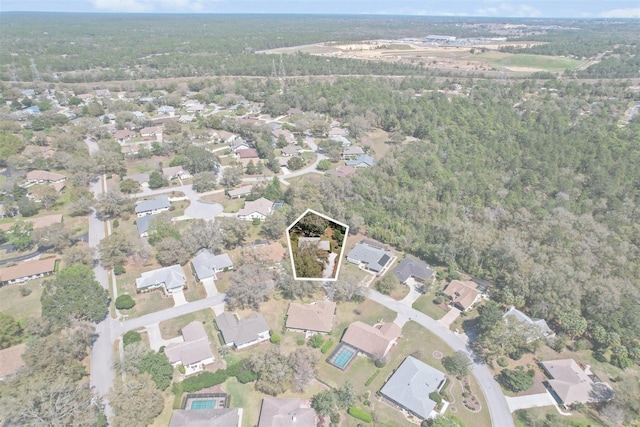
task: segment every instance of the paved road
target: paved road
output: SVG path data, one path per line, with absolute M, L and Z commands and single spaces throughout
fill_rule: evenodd
M 405 305 L 389 297 L 370 289 L 368 298 L 418 323 L 436 335 L 452 348 L 456 351 L 460 350 L 466 352 L 473 358 L 468 349 L 464 338 L 458 336 L 437 321 L 424 314 Z M 493 426 L 502 427 L 513 427 L 514 423 L 509 406 L 505 397 L 487 366 L 475 361 L 472 367 L 472 372 L 483 392 L 487 403 Z
M 209 220 L 223 212 L 223 206 L 214 202 L 207 202 L 200 200 L 202 196 L 224 192 L 224 190 L 215 190 L 207 192 L 199 193 L 192 189 L 192 185 L 185 185 L 181 186 L 169 187 L 153 190 L 146 188 L 141 192 L 131 195 L 132 198 L 136 198 L 145 197 L 167 193 L 175 191 L 184 193 L 190 202 L 189 206 L 185 209 L 184 216 L 193 219 L 204 219 Z

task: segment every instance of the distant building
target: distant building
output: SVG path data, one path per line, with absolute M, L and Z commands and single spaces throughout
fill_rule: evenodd
M 249 220 L 258 219 L 262 221 L 273 212 L 273 202 L 263 197 L 262 197 L 254 201 L 249 201 L 245 202 L 245 207 L 237 213 L 237 218 L 243 220 Z
M 358 156 L 351 160 L 346 160 L 345 165 L 354 167 L 359 168 L 369 167 L 373 166 L 377 164 L 377 160 L 370 156 L 365 154 L 363 154 Z
M 32 170 L 27 173 L 26 178 L 26 184 L 45 183 L 51 183 L 64 182 L 67 178 L 67 176 L 56 173 L 48 171 L 40 170 Z
M 227 190 L 226 193 L 231 199 L 243 197 L 248 195 L 252 192 L 253 188 L 253 185 L 247 185 L 231 190 Z

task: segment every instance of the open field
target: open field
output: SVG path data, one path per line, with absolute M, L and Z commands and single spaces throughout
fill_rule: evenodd
M 41 315 L 41 306 L 40 299 L 43 291 L 42 284 L 45 279 L 38 279 L 22 284 L 7 285 L 0 287 L 0 312 L 11 316 L 17 319 L 39 318 Z M 21 296 L 21 288 L 30 291 L 30 294 L 26 296 Z

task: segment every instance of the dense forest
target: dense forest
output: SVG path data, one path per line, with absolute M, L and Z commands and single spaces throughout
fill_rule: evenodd
M 483 82 L 471 83 L 470 96 L 454 96 L 435 90 L 422 91 L 420 97 L 412 96 L 422 85 L 432 87 L 429 82 L 410 79 L 396 83 L 381 80 L 347 79 L 334 83 L 290 87 L 284 98 L 304 108 L 329 112 L 352 122 L 359 120 L 419 138 L 416 142 L 399 145 L 381 160 L 379 166 L 354 175 L 350 181 L 332 179 L 289 191 L 289 199 L 299 208 L 324 194 L 323 208 L 333 216 L 348 222 L 355 229 L 364 224 L 368 235 L 439 264 L 452 265 L 496 284 L 491 294 L 504 302 L 526 304 L 532 315 L 551 319 L 576 307 L 589 322 L 591 328 L 600 327 L 621 337 L 624 343 L 634 348 L 640 335 L 639 293 L 640 281 L 638 208 L 640 200 L 640 123 L 637 119 L 622 128 L 616 121 L 628 103 L 624 85 L 597 86 L 550 82 L 554 87 L 535 87 L 530 83 L 505 85 Z

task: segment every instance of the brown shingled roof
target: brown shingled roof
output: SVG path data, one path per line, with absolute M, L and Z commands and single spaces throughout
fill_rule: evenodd
M 373 357 L 384 357 L 390 349 L 392 345 L 401 334 L 401 328 L 397 325 L 393 323 L 384 324 L 378 328 L 371 326 L 357 320 L 349 326 L 345 332 L 341 341 L 346 343 Z
M 286 328 L 323 332 L 329 332 L 332 328 L 333 318 L 337 303 L 329 301 L 320 301 L 310 304 L 305 304 L 291 303 L 287 315 Z
M 26 349 L 26 344 L 22 343 L 2 350 L 0 350 L 0 380 L 6 376 L 14 373 L 20 368 L 25 365 L 22 356 Z

